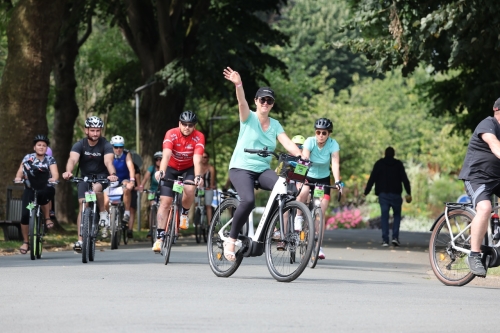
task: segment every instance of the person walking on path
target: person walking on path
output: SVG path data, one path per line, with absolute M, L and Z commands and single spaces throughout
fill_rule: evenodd
M 375 185 L 375 193 L 379 198 L 379 202 L 381 210 L 381 217 L 382 237 L 383 239 L 382 246 L 389 246 L 389 214 L 390 208 L 392 208 L 394 217 L 392 235 L 392 243 L 395 247 L 400 245 L 399 238 L 399 231 L 401 218 L 402 198 L 402 183 L 407 193 L 406 200 L 409 204 L 412 200 L 411 195 L 411 189 L 409 181 L 402 162 L 394 158 L 395 154 L 395 150 L 391 147 L 387 147 L 385 151 L 385 157 L 377 161 L 374 166 L 364 192 L 365 196 L 369 194 L 374 183 Z

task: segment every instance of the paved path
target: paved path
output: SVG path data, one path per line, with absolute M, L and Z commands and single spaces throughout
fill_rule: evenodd
M 217 332 L 445 332 L 491 331 L 498 322 L 495 315 L 478 315 L 482 308 L 490 313 L 497 303 L 497 288 L 470 285 L 460 288 L 445 287 L 430 274 L 426 249 L 429 233 L 401 233 L 404 246 L 397 248 L 381 248 L 379 230 L 343 230 L 326 233 L 326 260 L 320 261 L 316 269 L 308 269 L 293 283 L 278 283 L 270 276 L 263 257 L 245 259 L 237 272 L 228 279 L 214 277 L 207 263 L 206 247 L 198 245 L 191 239 L 185 239 L 173 248 L 171 257 L 172 263 L 167 266 L 162 264 L 162 257 L 153 254 L 147 244 L 136 244 L 113 251 L 107 249 L 97 252 L 95 262 L 82 265 L 80 256 L 69 251 L 45 253 L 43 260 L 32 261 L 21 255 L 0 257 L 0 312 L 2 332 L 110 332 L 200 331 Z

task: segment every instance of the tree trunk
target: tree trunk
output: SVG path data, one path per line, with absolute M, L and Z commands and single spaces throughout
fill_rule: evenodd
M 77 85 L 75 74 L 75 64 L 78 54 L 80 45 L 84 42 L 90 33 L 91 29 L 90 21 L 87 32 L 81 41 L 78 40 L 78 30 L 81 20 L 78 16 L 83 12 L 85 1 L 74 1 L 72 5 L 68 4 L 65 7 L 62 33 L 55 51 L 53 66 L 53 72 L 55 84 L 55 91 L 53 141 L 52 149 L 57 162 L 60 175 L 65 171 L 66 165 L 73 142 L 74 126 L 79 113 L 79 109 L 76 101 L 75 92 Z M 58 186 L 56 190 L 56 212 L 58 222 L 63 223 L 76 222 L 76 201 L 73 194 L 73 190 L 74 184 L 63 180 Z
M 59 35 L 65 0 L 20 0 L 12 11 L 12 15 L 7 28 L 8 46 L 8 55 L 0 87 L 0 143 L 0 171 L 0 207 L 5 207 L 6 187 L 11 184 L 17 170 L 24 155 L 33 150 L 32 138 L 37 134 L 48 134 L 46 115 L 46 109 L 48 98 L 50 74 L 52 67 L 53 51 Z

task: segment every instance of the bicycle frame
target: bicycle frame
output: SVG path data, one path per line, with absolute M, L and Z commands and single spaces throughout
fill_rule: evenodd
M 471 250 L 460 247 L 455 244 L 455 239 L 462 238 L 465 242 L 469 241 L 471 236 L 465 238 L 463 237 L 464 233 L 470 229 L 472 223 L 469 223 L 468 226 L 461 230 L 459 225 L 455 224 L 454 226 L 460 231 L 456 236 L 453 236 L 451 223 L 448 217 L 448 211 L 458 208 L 462 208 L 471 212 L 475 217 L 476 211 L 467 205 L 456 203 L 446 203 L 446 206 L 444 214 L 448 228 L 450 233 L 451 245 L 453 249 L 465 253 L 470 254 Z M 500 248 L 500 242 L 493 244 L 493 239 L 491 229 L 488 224 L 487 232 L 487 236 L 488 242 L 487 246 L 496 248 Z M 492 208 L 491 213 L 493 213 L 499 209 L 500 209 L 500 205 Z M 431 230 L 435 227 L 433 226 Z
M 285 237 L 284 232 L 283 209 L 284 205 L 289 197 L 287 193 L 287 187 L 286 178 L 279 176 L 277 181 L 272 190 L 267 203 L 266 206 L 253 237 L 251 237 L 252 241 L 258 243 L 263 237 L 264 227 L 268 224 L 266 223 L 272 215 L 269 213 L 274 213 L 276 209 L 276 205 L 278 205 L 279 214 L 280 222 L 280 231 L 282 240 Z M 232 217 L 219 231 L 218 233 L 222 240 L 227 241 L 229 240 L 229 237 L 225 237 L 224 233 L 228 227 L 232 222 Z M 243 246 L 242 242 L 239 238 L 235 243 L 238 248 Z

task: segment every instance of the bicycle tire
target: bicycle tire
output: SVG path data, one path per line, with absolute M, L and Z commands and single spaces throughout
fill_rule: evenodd
M 173 242 L 175 235 L 175 225 L 176 221 L 178 218 L 178 211 L 177 206 L 173 205 L 170 212 L 169 217 L 168 229 L 166 230 L 162 245 L 162 254 L 164 257 L 164 263 L 166 266 L 169 262 L 169 259 Z
M 98 215 L 99 214 L 94 214 L 92 210 L 91 213 L 91 217 L 90 221 L 92 221 L 89 227 L 90 232 L 89 243 L 89 261 L 94 261 L 95 259 L 95 254 L 97 237 L 99 232 Z
M 474 279 L 475 275 L 471 272 L 467 263 L 467 254 L 456 250 L 451 249 L 451 239 L 449 230 L 444 213 L 437 222 L 432 232 L 429 244 L 429 258 L 432 269 L 437 278 L 444 284 L 448 286 L 461 286 L 465 285 Z M 453 229 L 458 230 L 463 230 L 472 220 L 474 216 L 470 211 L 462 209 L 455 209 L 448 212 L 448 218 L 452 227 L 452 232 L 455 233 Z M 464 248 L 470 249 L 470 240 L 468 240 L 470 234 L 470 230 L 462 235 L 466 237 L 456 239 L 455 244 Z
M 157 228 L 157 208 L 156 204 L 153 204 L 150 211 L 150 219 L 151 239 L 151 245 L 153 246 L 156 240 Z
M 204 243 L 207 243 L 208 229 L 207 223 L 207 219 L 208 219 L 206 214 L 205 214 L 201 216 L 201 229 L 203 237 Z
M 236 260 L 233 262 L 227 260 L 224 255 L 224 251 L 223 242 L 219 234 L 220 229 L 233 217 L 235 211 L 239 204 L 238 200 L 234 198 L 227 198 L 220 203 L 213 216 L 208 230 L 207 251 L 210 266 L 214 274 L 219 277 L 228 277 L 235 273 L 244 258 L 240 252 L 236 252 Z M 229 237 L 230 225 L 226 229 L 225 237 Z
M 117 236 L 119 226 L 118 215 L 118 208 L 115 206 L 111 206 L 110 208 L 110 212 L 111 234 L 111 250 L 119 249 L 118 248 L 118 244 L 120 239 Z
M 36 245 L 36 250 L 35 254 L 37 259 L 41 259 L 43 250 L 43 240 L 45 223 L 41 223 L 40 221 L 42 221 L 42 216 L 38 216 L 37 230 Z
M 86 207 L 82 215 L 81 227 L 82 231 L 81 233 L 82 239 L 82 263 L 87 263 L 89 258 L 89 252 L 90 240 L 89 242 L 90 234 L 90 225 L 91 211 L 90 207 Z
M 32 209 L 30 216 L 29 223 L 29 240 L 30 256 L 31 260 L 35 260 L 36 258 L 36 248 L 37 240 L 36 242 L 37 236 L 36 230 L 37 228 L 37 216 L 35 209 Z
M 286 232 L 283 240 L 273 238 L 275 230 L 280 230 L 279 211 L 275 212 L 267 227 L 266 234 L 265 243 L 266 263 L 271 274 L 278 282 L 289 282 L 293 281 L 300 276 L 308 264 L 313 249 L 314 235 L 314 226 L 312 220 L 310 211 L 305 204 L 297 201 L 291 201 L 286 203 L 283 209 L 284 215 L 301 211 L 304 219 L 300 232 L 295 232 L 293 223 L 288 220 L 288 225 L 285 225 Z M 290 255 L 295 248 L 295 263 L 291 264 Z M 284 250 L 278 250 L 278 244 L 283 241 L 285 244 Z
M 312 216 L 314 227 L 314 244 L 313 249 L 309 263 L 309 268 L 315 268 L 318 260 L 319 253 L 322 243 L 325 225 L 324 224 L 322 211 L 320 207 L 315 207 L 312 212 Z
M 123 234 L 123 239 L 124 245 L 127 245 L 128 243 L 129 238 L 128 237 L 128 222 L 123 222 L 124 208 L 125 207 L 121 206 L 119 212 L 120 212 L 120 216 L 119 221 L 122 221 L 120 225 L 118 238 L 119 242 Z
M 201 242 L 202 236 L 201 216 L 201 210 L 197 207 L 194 214 L 194 218 L 195 236 L 196 242 L 199 243 Z

